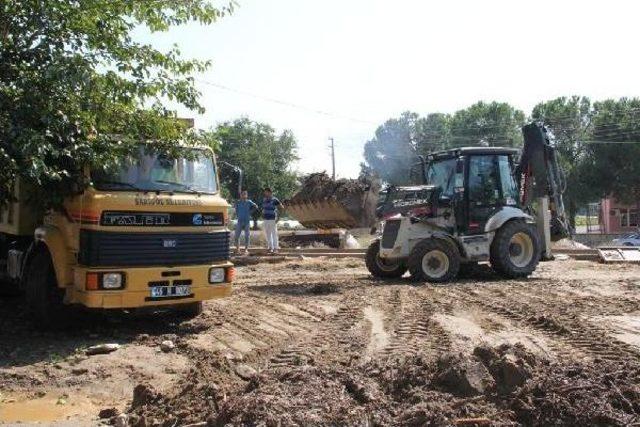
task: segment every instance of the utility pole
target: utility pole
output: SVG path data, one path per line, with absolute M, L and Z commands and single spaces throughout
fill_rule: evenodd
M 332 178 L 335 182 L 336 177 L 335 170 L 335 155 L 334 138 L 332 137 L 330 137 L 328 138 L 331 143 L 330 148 L 331 148 L 332 166 Z

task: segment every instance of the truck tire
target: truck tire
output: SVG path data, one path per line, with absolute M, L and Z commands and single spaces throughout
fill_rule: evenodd
M 43 329 L 49 329 L 62 326 L 65 318 L 65 308 L 63 303 L 64 295 L 64 290 L 58 288 L 51 258 L 49 252 L 45 249 L 37 249 L 27 267 L 24 283 L 25 296 L 28 307 L 37 327 Z
M 527 277 L 535 270 L 540 259 L 541 249 L 540 241 L 536 228 L 532 225 L 520 220 L 514 220 L 508 222 L 498 230 L 491 245 L 490 252 L 490 262 L 493 269 L 500 275 L 504 277 L 513 279 Z
M 380 240 L 374 240 L 370 245 L 366 253 L 365 262 L 368 270 L 374 277 L 381 278 L 400 278 L 407 270 L 405 263 L 401 261 L 387 261 L 379 257 L 380 244 Z
M 453 245 L 444 240 L 440 239 L 429 238 L 418 243 L 413 249 L 409 258 L 409 270 L 412 277 L 415 281 L 440 283 L 450 281 L 457 277 L 460 267 L 460 256 L 457 248 Z
M 201 314 L 203 311 L 203 301 L 198 301 L 200 302 L 196 302 L 185 304 L 179 305 L 174 309 L 180 317 L 189 319 L 194 318 Z

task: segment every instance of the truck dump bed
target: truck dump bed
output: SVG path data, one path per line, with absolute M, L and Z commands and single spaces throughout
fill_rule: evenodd
M 379 196 L 380 187 L 378 183 L 365 178 L 332 180 L 326 173 L 313 173 L 304 178 L 300 190 L 289 200 L 284 203 L 287 213 L 300 222 L 304 227 L 324 229 L 339 228 L 360 228 L 369 227 L 375 224 L 376 218 L 375 211 Z

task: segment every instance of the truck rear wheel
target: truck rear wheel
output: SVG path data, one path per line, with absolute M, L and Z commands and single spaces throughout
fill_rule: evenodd
M 407 270 L 405 263 L 399 260 L 387 260 L 383 259 L 379 256 L 380 244 L 380 240 L 375 240 L 370 245 L 366 253 L 366 257 L 365 259 L 366 265 L 369 271 L 374 277 L 381 278 L 400 278 Z
M 508 278 L 521 278 L 529 276 L 536 268 L 540 258 L 541 247 L 536 227 L 521 220 L 515 220 L 509 222 L 498 230 L 491 245 L 490 254 L 490 261 L 493 269 L 502 276 Z
M 52 261 L 49 252 L 45 249 L 37 249 L 37 251 L 33 256 L 27 268 L 24 284 L 25 295 L 28 308 L 34 319 L 38 327 L 47 329 L 50 328 L 60 326 L 65 316 L 65 308 L 63 303 L 64 295 L 64 290 L 58 288 Z
M 455 279 L 458 274 L 460 266 L 460 256 L 458 250 L 452 244 L 440 239 L 429 238 L 422 241 L 417 244 L 412 251 L 409 258 L 409 270 L 413 279 L 417 281 L 440 282 L 446 282 Z

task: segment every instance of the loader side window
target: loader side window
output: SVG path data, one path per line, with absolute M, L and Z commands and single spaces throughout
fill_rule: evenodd
M 519 192 L 512 172 L 512 168 L 508 156 L 504 155 L 500 155 L 498 158 L 498 163 L 500 174 L 501 185 L 503 201 L 504 204 L 510 206 L 516 205 L 519 198 Z
M 451 158 L 449 159 L 437 160 L 430 163 L 426 172 L 426 179 L 428 184 L 442 188 L 442 196 L 452 197 L 454 193 L 456 162 L 456 158 Z

